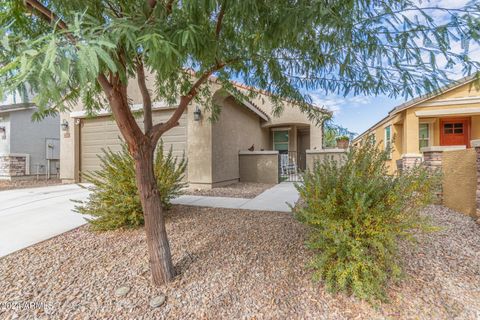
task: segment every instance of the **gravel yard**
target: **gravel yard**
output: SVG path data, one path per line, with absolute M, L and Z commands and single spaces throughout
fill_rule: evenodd
M 175 206 L 167 218 L 167 226 L 175 265 L 179 274 L 173 282 L 159 288 L 151 287 L 144 232 L 140 230 L 93 233 L 83 227 L 6 257 L 0 260 L 0 318 L 108 319 L 198 319 L 346 319 L 396 318 L 409 319 L 478 319 L 480 315 L 480 227 L 469 218 L 440 206 L 429 207 L 425 214 L 432 217 L 434 223 L 443 227 L 442 231 L 419 236 L 419 245 L 413 250 L 402 245 L 407 275 L 405 281 L 390 288 L 391 303 L 373 307 L 354 298 L 343 295 L 333 296 L 325 292 L 321 284 L 312 282 L 310 271 L 304 268 L 312 254 L 303 246 L 306 230 L 287 213 L 264 212 Z M 4 302 L 33 301 L 47 304 L 48 308 L 39 307 L 32 310 L 7 310 Z M 158 308 L 150 307 L 151 299 L 165 294 L 166 302 Z
M 209 189 L 200 189 L 190 188 L 186 190 L 185 194 L 190 195 L 210 196 L 221 197 L 246 198 L 254 198 L 264 191 L 274 186 L 273 184 L 255 183 L 238 182 L 224 187 L 220 187 Z
M 0 191 L 3 190 L 7 190 L 25 188 L 40 187 L 53 185 L 57 185 L 62 183 L 60 179 L 51 179 L 47 180 L 43 178 L 38 179 L 40 180 L 32 179 L 17 179 L 10 181 L 4 180 L 0 180 Z

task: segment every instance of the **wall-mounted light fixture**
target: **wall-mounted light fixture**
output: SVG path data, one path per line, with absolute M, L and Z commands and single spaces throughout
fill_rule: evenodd
M 61 125 L 62 132 L 63 131 L 67 131 L 69 127 L 69 124 L 67 120 L 65 119 L 63 119 Z
M 197 105 L 193 113 L 194 115 L 194 121 L 200 121 L 201 119 L 201 111 L 198 105 Z
M 1 139 L 6 139 L 6 128 L 5 126 L 1 126 L 0 129 L 0 135 Z

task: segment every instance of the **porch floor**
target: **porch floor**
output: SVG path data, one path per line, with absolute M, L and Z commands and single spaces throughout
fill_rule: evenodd
M 264 211 L 273 211 L 290 212 L 291 210 L 288 204 L 294 205 L 298 199 L 299 195 L 292 182 L 282 182 L 269 189 L 252 199 L 239 198 L 219 197 L 184 195 L 172 200 L 172 204 L 177 204 L 193 206 L 210 207 L 234 209 L 240 209 Z

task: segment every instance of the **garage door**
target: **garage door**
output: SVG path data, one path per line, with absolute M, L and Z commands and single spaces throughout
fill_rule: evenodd
M 100 169 L 100 162 L 98 155 L 102 155 L 102 149 L 110 148 L 114 152 L 121 150 L 121 135 L 114 120 L 110 117 L 99 117 L 92 119 L 82 119 L 80 129 L 80 172 L 86 172 Z M 187 131 L 186 127 L 187 123 L 185 113 L 179 121 L 179 126 L 171 129 L 161 137 L 164 143 L 165 151 L 171 147 L 175 156 L 182 156 L 184 152 L 186 153 L 186 143 Z M 161 111 L 154 111 L 153 116 L 154 124 L 167 121 L 173 111 L 169 110 L 163 110 Z M 137 121 L 140 127 L 143 128 L 142 120 L 140 117 Z

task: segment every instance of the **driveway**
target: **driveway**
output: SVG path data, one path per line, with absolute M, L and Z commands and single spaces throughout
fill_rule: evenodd
M 89 192 L 75 184 L 63 185 L 24 189 L 9 190 L 0 192 L 0 257 L 63 233 L 85 224 L 86 221 L 83 216 L 73 211 L 74 203 L 70 200 L 85 200 L 88 196 Z M 230 208 L 267 211 L 280 211 L 289 212 L 290 208 L 287 203 L 293 204 L 297 201 L 299 196 L 293 184 L 285 182 L 277 185 L 265 191 L 253 199 L 197 196 L 191 196 L 185 195 L 173 200 L 172 203 L 196 206 Z
M 87 199 L 88 191 L 74 184 L 68 185 L 62 185 L 25 189 L 9 190 L 0 192 L 0 257 L 63 233 L 80 226 L 86 223 L 84 217 L 77 213 L 73 212 L 74 204 L 70 199 L 79 200 Z

